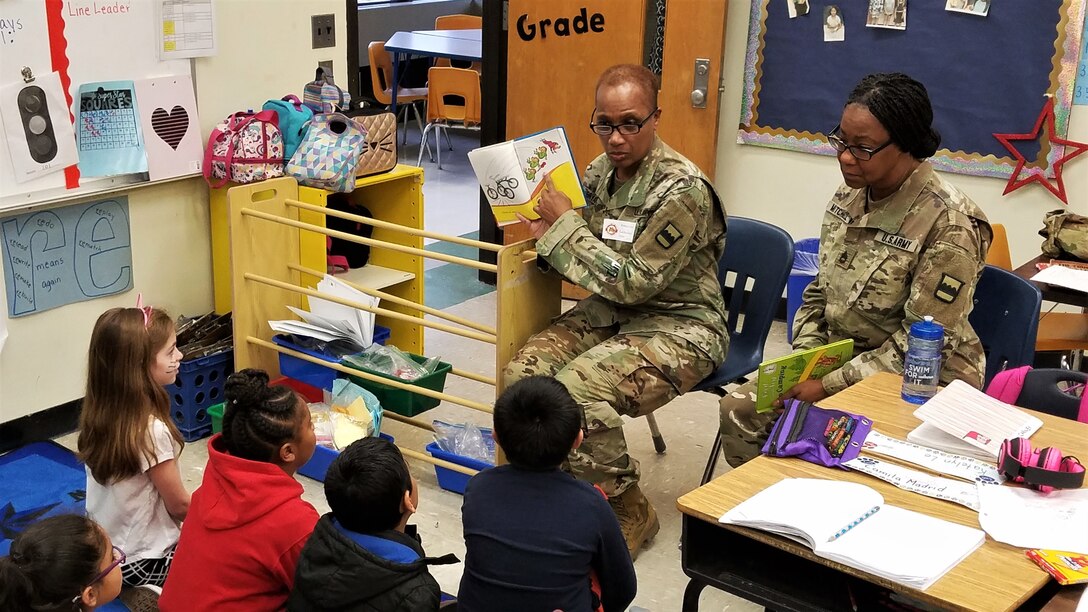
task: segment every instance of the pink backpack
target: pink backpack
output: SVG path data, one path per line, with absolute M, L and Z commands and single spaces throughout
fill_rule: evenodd
M 212 188 L 219 188 L 230 182 L 245 184 L 282 176 L 284 172 L 284 144 L 278 125 L 278 116 L 274 110 L 263 110 L 257 113 L 240 112 L 230 115 L 213 130 L 206 146 L 203 170 L 205 179 Z
M 1037 384 L 1043 386 L 1047 405 L 1021 406 L 1055 414 L 1063 408 L 1071 406 L 1077 398 L 1073 395 L 1059 390 L 1055 384 L 1059 381 L 1067 381 L 1083 383 L 1084 374 L 1067 370 L 1043 370 L 1034 371 L 1035 375 L 1046 379 L 1040 379 Z M 986 389 L 986 394 L 1006 403 L 1016 405 L 1022 394 L 1028 378 L 1033 371 L 1032 366 L 1023 366 L 1017 368 L 1001 371 L 994 377 Z M 1078 421 L 1088 423 L 1088 392 L 1083 392 L 1079 401 L 1079 406 L 1075 417 Z M 1070 414 L 1065 416 L 1074 417 Z

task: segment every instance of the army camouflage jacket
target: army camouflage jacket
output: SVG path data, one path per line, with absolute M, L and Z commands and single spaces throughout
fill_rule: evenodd
M 936 173 L 928 162 L 923 162 L 896 193 L 867 207 L 867 189 L 840 187 L 825 211 L 821 235 L 818 276 L 806 290 L 794 324 L 794 349 L 804 349 L 852 337 L 855 357 L 842 368 L 822 378 L 825 391 L 835 393 L 878 371 L 901 373 L 910 325 L 929 314 L 945 328 L 941 383 L 959 379 L 981 388 L 985 371 L 985 357 L 977 335 L 968 322 L 975 288 L 993 235 L 987 219 L 975 203 Z
M 606 155 L 598 156 L 587 168 L 584 183 L 588 202 L 583 217 L 572 211 L 564 213 L 536 243 L 537 252 L 554 268 L 572 282 L 595 294 L 579 303 L 594 326 L 621 325 L 623 333 L 664 333 L 677 336 L 695 345 L 718 365 L 724 360 L 728 342 L 723 301 L 716 273 L 725 242 L 725 209 L 700 169 L 657 138 L 634 176 L 609 196 L 614 171 Z M 603 238 L 617 232 L 606 228 L 606 220 L 617 220 L 623 227 L 634 227 L 633 241 Z

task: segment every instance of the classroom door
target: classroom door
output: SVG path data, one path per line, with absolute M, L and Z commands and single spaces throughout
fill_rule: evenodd
M 660 137 L 701 168 L 712 180 L 715 172 L 721 90 L 719 86 L 724 49 L 727 0 L 667 0 L 659 107 L 663 110 L 659 126 Z M 695 95 L 697 81 L 705 82 L 705 86 Z

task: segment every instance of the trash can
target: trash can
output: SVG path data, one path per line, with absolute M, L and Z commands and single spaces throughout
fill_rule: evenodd
M 792 343 L 793 339 L 793 326 L 795 315 L 802 302 L 802 295 L 807 286 L 815 279 L 818 269 L 819 238 L 807 238 L 795 242 L 794 260 L 787 286 L 787 340 Z

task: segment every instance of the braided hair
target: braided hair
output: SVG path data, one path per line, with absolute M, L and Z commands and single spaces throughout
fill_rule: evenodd
M 225 409 L 223 417 L 223 437 L 228 451 L 231 455 L 255 461 L 277 463 L 279 448 L 285 443 L 297 438 L 298 419 L 296 411 L 298 399 L 292 388 L 280 385 L 268 387 L 269 377 L 265 371 L 254 369 L 245 369 L 229 376 L 225 382 Z
M 84 516 L 67 514 L 46 518 L 30 526 L 15 537 L 10 548 L 9 556 L 0 558 L 0 610 L 29 610 L 33 611 L 80 610 L 74 601 L 99 573 L 99 565 L 108 547 L 108 542 L 104 532 L 95 522 Z
M 902 73 L 874 73 L 863 78 L 854 89 L 847 100 L 846 105 L 856 104 L 867 108 L 878 120 L 888 132 L 892 140 L 899 148 L 918 160 L 929 158 L 937 151 L 941 141 L 940 133 L 932 127 L 933 110 L 925 85 Z

